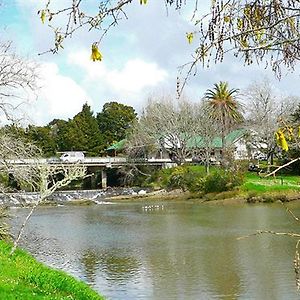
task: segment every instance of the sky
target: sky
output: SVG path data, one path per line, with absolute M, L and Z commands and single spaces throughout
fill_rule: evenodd
M 196 44 L 188 44 L 185 36 L 186 32 L 193 31 L 189 8 L 177 12 L 170 8 L 167 12 L 162 0 L 149 0 L 147 5 L 140 5 L 138 0 L 132 2 L 126 11 L 127 19 L 121 20 L 117 26 L 112 28 L 102 41 L 99 47 L 104 57 L 101 62 L 94 62 L 90 60 L 90 52 L 91 44 L 99 39 L 100 33 L 81 30 L 64 44 L 64 48 L 57 54 L 49 53 L 38 55 L 53 46 L 53 33 L 47 24 L 43 24 L 37 14 L 38 10 L 44 7 L 45 0 L 3 0 L 0 9 L 0 31 L 2 40 L 12 40 L 16 52 L 38 64 L 39 80 L 39 87 L 29 105 L 25 107 L 31 123 L 38 125 L 45 125 L 55 118 L 66 119 L 71 118 L 81 110 L 83 104 L 87 102 L 95 113 L 100 112 L 106 102 L 114 101 L 133 106 L 138 113 L 142 111 L 150 95 L 175 94 L 178 68 L 190 60 Z M 185 95 L 193 101 L 200 101 L 205 91 L 219 81 L 227 81 L 232 88 L 246 89 L 252 82 L 268 78 L 276 90 L 285 95 L 300 96 L 299 72 L 284 74 L 281 80 L 277 80 L 270 70 L 266 70 L 263 66 L 252 65 L 246 68 L 240 60 L 229 57 L 221 64 L 213 65 L 208 69 L 204 69 L 199 66 L 196 75 L 191 77 L 184 91 Z M 93 10 L 97 5 L 97 0 L 85 0 L 88 9 Z M 52 3 L 62 6 L 71 2 L 71 0 L 52 0 Z M 201 1 L 200 11 L 206 7 L 209 0 Z

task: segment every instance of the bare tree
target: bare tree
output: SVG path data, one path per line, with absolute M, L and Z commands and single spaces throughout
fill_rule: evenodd
M 46 163 L 41 163 L 38 159 L 30 165 L 27 160 L 27 166 L 30 170 L 31 178 L 32 179 L 28 181 L 31 185 L 35 186 L 39 193 L 39 197 L 33 205 L 21 226 L 19 231 L 14 241 L 14 245 L 11 250 L 11 255 L 15 251 L 21 238 L 27 223 L 36 209 L 42 201 L 46 199 L 51 195 L 58 189 L 66 186 L 74 180 L 81 179 L 85 177 L 86 173 L 86 169 L 84 166 L 76 165 L 69 166 L 59 165 L 50 165 Z M 57 175 L 61 175 L 59 176 L 63 179 L 57 180 Z
M 38 87 L 37 82 L 38 77 L 37 72 L 37 66 L 34 62 L 17 55 L 12 46 L 12 42 L 0 42 L 0 111 L 2 114 L 2 120 L 17 122 L 23 117 L 20 113 L 21 112 L 20 107 Z
M 86 171 L 84 167 L 76 165 L 65 167 L 66 166 L 51 165 L 47 164 L 46 160 L 41 158 L 41 151 L 35 146 L 25 141 L 18 135 L 8 134 L 3 129 L 0 133 L 0 167 L 1 175 L 8 178 L 11 176 L 18 182 L 39 192 L 39 197 L 32 207 L 21 227 L 11 252 L 14 253 L 26 225 L 31 216 L 40 203 L 56 190 L 68 184 L 73 180 L 85 177 Z M 3 114 L 3 121 L 15 124 L 20 120 L 18 114 L 18 108 L 28 96 L 28 93 L 34 92 L 37 87 L 37 77 L 36 64 L 17 55 L 12 48 L 11 42 L 2 42 L 0 45 L 0 110 Z M 0 193 L 4 193 L 8 191 L 6 185 L 1 182 Z M 62 179 L 57 179 L 58 173 Z
M 175 99 L 169 96 L 150 98 L 139 121 L 133 128 L 127 147 L 128 153 L 138 154 L 145 150 L 150 151 L 154 150 L 157 152 L 162 151 L 168 154 L 171 159 L 178 164 L 184 163 L 186 159 L 198 154 L 206 153 L 210 147 L 211 143 L 210 139 L 214 132 L 214 125 L 209 129 L 212 122 L 207 120 L 202 106 L 198 104 L 190 102 L 185 98 Z M 203 137 L 199 136 L 203 133 Z
M 249 138 L 248 142 L 252 147 L 258 151 L 266 154 L 268 159 L 269 164 L 273 164 L 273 157 L 277 147 L 276 139 L 274 134 L 278 127 L 278 122 L 280 118 L 288 119 L 299 101 L 299 99 L 292 97 L 285 97 L 277 93 L 268 80 L 266 79 L 261 82 L 255 82 L 249 86 L 244 95 L 248 106 L 247 125 L 251 132 Z
M 33 205 L 29 213 L 25 219 L 14 242 L 14 246 L 12 249 L 12 253 L 14 252 L 21 237 L 27 223 L 35 210 L 41 202 L 51 195 L 54 191 L 67 185 L 73 180 L 84 178 L 86 173 L 86 168 L 79 165 L 52 165 L 47 163 L 46 159 L 42 159 L 40 149 L 30 143 L 27 143 L 18 136 L 13 135 L 1 132 L 0 137 L 0 170 L 2 177 L 7 178 L 11 177 L 18 183 L 20 188 L 19 192 L 24 192 L 28 189 L 39 192 L 39 197 Z M 0 189 L 0 193 L 4 194 L 12 191 L 1 181 Z

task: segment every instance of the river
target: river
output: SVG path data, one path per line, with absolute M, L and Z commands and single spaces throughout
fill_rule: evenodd
M 33 215 L 27 228 L 22 245 L 41 261 L 51 266 L 62 269 L 86 282 L 109 299 L 273 299 L 300 299 L 300 294 L 296 289 L 293 265 L 296 241 L 288 237 L 280 237 L 266 234 L 237 241 L 237 237 L 253 233 L 257 229 L 281 231 L 299 231 L 299 226 L 284 209 L 280 204 L 234 206 L 204 205 L 185 202 L 156 202 L 151 203 L 147 202 L 120 203 L 85 206 L 40 207 Z M 24 209 L 12 209 L 14 230 L 18 227 L 28 210 Z M 300 215 L 300 204 L 289 204 L 296 214 Z

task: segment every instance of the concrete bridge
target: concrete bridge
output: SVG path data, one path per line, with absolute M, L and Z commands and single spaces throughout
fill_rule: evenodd
M 72 166 L 76 164 L 87 167 L 91 172 L 95 172 L 99 168 L 101 171 L 101 184 L 102 188 L 107 188 L 107 174 L 106 170 L 109 168 L 117 168 L 122 166 L 139 165 L 144 165 L 161 166 L 162 168 L 166 168 L 174 166 L 174 162 L 170 159 L 160 158 L 149 158 L 133 159 L 129 159 L 125 157 L 86 157 L 75 163 L 65 162 L 62 161 L 58 158 L 51 158 L 29 159 L 24 159 L 6 160 L 5 163 L 9 165 L 23 166 L 34 165 L 40 165 L 45 164 L 61 166 Z M 190 163 L 191 159 L 188 159 L 186 161 Z
M 85 158 L 76 162 L 64 162 L 57 158 L 51 158 L 29 159 L 24 159 L 6 160 L 5 162 L 9 164 L 16 165 L 22 165 L 26 166 L 27 165 L 39 164 L 62 165 L 72 165 L 77 164 L 89 167 L 95 166 L 111 168 L 109 167 L 115 167 L 127 165 L 153 165 L 164 166 L 168 167 L 168 165 L 172 165 L 175 163 L 171 159 L 161 158 L 147 158 L 129 159 L 125 157 L 85 157 Z M 190 163 L 191 159 L 190 159 L 185 160 Z

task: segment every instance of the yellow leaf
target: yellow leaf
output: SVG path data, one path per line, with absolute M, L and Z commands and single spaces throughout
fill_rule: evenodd
M 237 21 L 237 26 L 238 30 L 242 30 L 243 28 L 243 20 L 240 18 L 238 18 Z
M 229 23 L 231 19 L 231 17 L 229 16 L 224 16 L 224 22 Z
M 147 4 L 147 0 L 140 0 L 140 4 L 143 5 L 143 4 L 146 5 Z
M 191 33 L 186 33 L 186 37 L 188 41 L 189 44 L 191 44 L 193 40 L 194 35 L 191 31 Z
M 46 15 L 46 14 L 45 10 L 42 10 L 41 13 L 40 17 L 43 24 L 45 23 Z
M 288 149 L 288 145 L 285 138 L 283 131 L 279 129 L 277 132 L 278 136 L 279 137 L 277 141 L 279 146 L 283 149 L 281 150 L 288 151 L 289 147 Z
M 102 54 L 100 52 L 96 43 L 93 43 L 92 46 L 92 50 L 91 59 L 94 61 L 101 61 L 102 59 Z
M 242 48 L 248 48 L 249 46 L 248 42 L 247 42 L 246 38 L 242 38 L 241 40 L 241 44 Z

